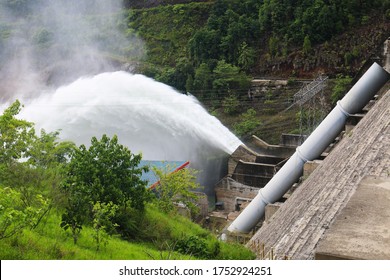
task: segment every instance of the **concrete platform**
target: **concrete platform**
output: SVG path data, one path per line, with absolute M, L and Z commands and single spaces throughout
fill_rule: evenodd
M 334 222 L 326 232 L 324 238 L 319 243 L 315 255 L 315 259 L 355 259 L 378 260 L 390 260 L 390 178 L 367 176 L 362 179 L 356 191 Z

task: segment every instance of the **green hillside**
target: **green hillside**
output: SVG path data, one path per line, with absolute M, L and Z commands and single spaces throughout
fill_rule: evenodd
M 95 233 L 93 228 L 87 226 L 82 233 L 77 244 L 73 243 L 72 236 L 60 228 L 61 219 L 60 215 L 61 211 L 53 210 L 44 219 L 36 229 L 26 229 L 11 238 L 0 239 L 0 259 L 5 260 L 121 260 L 182 260 L 207 259 L 254 259 L 253 253 L 241 245 L 237 244 L 220 242 L 208 231 L 180 216 L 165 215 L 150 207 L 147 211 L 146 226 L 142 229 L 145 235 L 137 241 L 129 241 L 116 236 L 111 236 L 106 239 L 104 246 L 97 250 L 96 243 L 93 237 Z M 182 244 L 188 244 L 187 248 Z
M 357 1 L 352 0 L 338 1 L 304 1 L 269 0 L 261 1 L 256 0 L 236 1 L 216 0 L 218 1 L 144 1 L 146 7 L 150 7 L 150 2 L 154 2 L 153 8 L 140 8 L 140 3 L 130 10 L 129 26 L 137 32 L 139 36 L 145 40 L 147 51 L 145 71 L 163 81 L 179 89 L 195 92 L 200 89 L 192 82 L 203 63 L 207 65 L 212 74 L 219 60 L 238 67 L 250 77 L 268 75 L 310 77 L 313 72 L 322 71 L 333 74 L 341 73 L 353 75 L 381 42 L 388 37 L 390 5 L 389 1 Z
M 327 107 L 332 108 L 331 98 L 334 86 L 355 77 L 366 62 L 380 54 L 382 44 L 389 35 L 390 25 L 390 1 L 364 1 L 352 0 L 334 1 L 248 0 L 244 1 L 232 0 L 216 0 L 214 1 L 144 1 L 144 7 L 139 1 L 127 1 L 130 7 L 128 21 L 129 28 L 145 41 L 146 55 L 136 70 L 170 85 L 183 92 L 189 92 L 202 101 L 204 105 L 226 125 L 242 137 L 255 130 L 258 136 L 273 143 L 277 143 L 281 132 L 298 132 L 299 112 L 293 111 L 283 115 L 277 114 L 284 109 L 280 102 L 285 102 L 299 89 L 300 83 L 290 83 L 286 89 L 266 93 L 262 105 L 248 100 L 249 81 L 257 77 L 278 77 L 292 82 L 299 79 L 313 79 L 323 73 L 331 78 L 325 96 L 328 101 Z M 248 119 L 250 109 L 257 111 L 253 116 L 258 121 Z M 268 124 L 273 120 L 278 122 L 271 129 Z M 349 84 L 345 84 L 343 90 L 348 89 Z

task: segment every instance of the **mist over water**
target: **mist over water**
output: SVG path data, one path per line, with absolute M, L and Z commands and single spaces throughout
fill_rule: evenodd
M 36 123 L 37 132 L 43 128 L 48 132 L 60 130 L 60 138 L 88 146 L 93 135 L 99 138 L 105 133 L 109 136 L 118 135 L 120 143 L 129 147 L 133 153 L 143 153 L 143 159 L 156 160 L 191 161 L 191 167 L 200 170 L 199 183 L 211 188 L 220 178 L 226 168 L 226 157 L 242 143 L 214 117 L 209 114 L 194 97 L 181 94 L 170 87 L 141 75 L 134 75 L 127 72 L 111 72 L 119 69 L 132 70 L 131 62 L 124 65 L 122 61 L 140 61 L 144 55 L 144 44 L 134 31 L 127 29 L 126 15 L 121 8 L 122 0 L 30 0 L 28 1 L 0 1 L 0 100 L 2 109 L 17 98 L 25 105 L 19 117 Z
M 126 15 L 121 7 L 123 0 L 29 0 L 27 1 L 0 1 L 0 100 L 10 99 L 14 96 L 33 96 L 38 94 L 47 87 L 55 87 L 72 82 L 82 76 L 96 74 L 121 68 L 130 68 L 132 65 L 123 65 L 122 61 L 136 61 L 144 57 L 144 45 L 142 41 L 136 34 L 127 28 Z
M 98 74 L 92 77 L 81 78 L 70 84 L 59 88 L 54 92 L 49 92 L 24 103 L 25 107 L 19 116 L 35 123 L 38 129 L 43 128 L 48 131 L 61 130 L 60 137 L 81 144 L 89 145 L 92 136 L 100 138 L 104 133 L 111 137 L 116 133 L 120 142 L 130 148 L 133 153 L 142 153 L 143 159 L 152 160 L 191 161 L 191 167 L 201 170 L 200 179 L 201 184 L 210 186 L 220 179 L 221 173 L 226 167 L 223 162 L 242 142 L 233 134 L 216 118 L 210 115 L 194 97 L 181 94 L 170 87 L 139 74 L 134 75 L 123 71 Z

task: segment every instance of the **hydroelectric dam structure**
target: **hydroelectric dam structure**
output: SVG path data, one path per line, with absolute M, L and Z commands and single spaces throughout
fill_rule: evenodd
M 328 115 L 306 140 L 302 145 L 297 148 L 295 152 L 265 186 L 261 188 L 256 196 L 234 221 L 228 226 L 228 231 L 232 233 L 247 233 L 252 230 L 264 215 L 266 206 L 279 200 L 302 175 L 304 164 L 319 157 L 324 150 L 328 147 L 341 132 L 349 116 L 360 112 L 363 108 L 388 81 L 390 78 L 390 74 L 375 62 L 343 98 Z

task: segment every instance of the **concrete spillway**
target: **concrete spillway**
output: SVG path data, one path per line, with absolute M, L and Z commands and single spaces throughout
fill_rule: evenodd
M 323 152 L 342 130 L 348 115 L 358 113 L 365 106 L 390 78 L 390 74 L 375 62 L 364 75 L 352 88 L 346 95 L 329 114 L 317 128 L 297 150 L 280 170 L 258 194 L 230 226 L 227 231 L 234 232 L 248 232 L 257 224 L 264 214 L 266 205 L 274 202 L 281 198 L 293 184 L 298 180 L 302 173 L 304 163 L 310 160 L 314 160 Z

